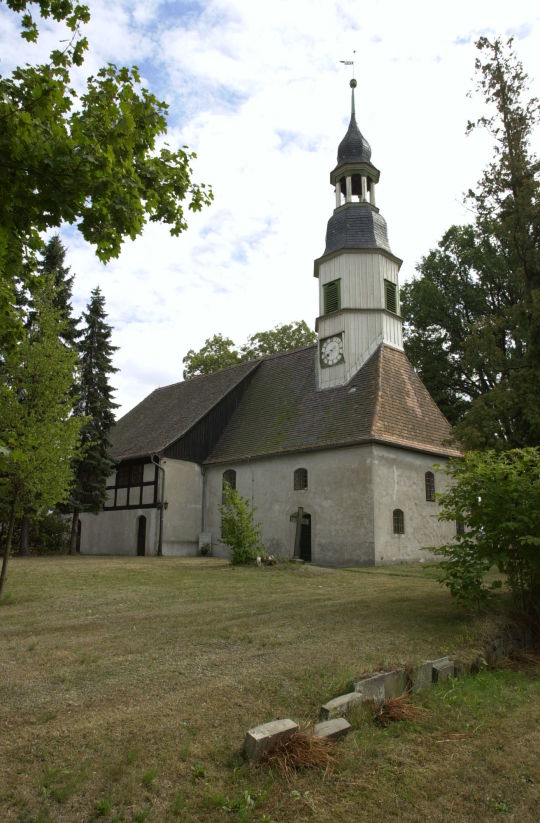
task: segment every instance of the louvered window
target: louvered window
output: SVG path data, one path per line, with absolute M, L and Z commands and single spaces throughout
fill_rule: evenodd
M 385 279 L 384 281 L 385 295 L 385 306 L 387 310 L 393 313 L 397 313 L 397 285 Z
M 399 509 L 395 509 L 393 512 L 393 534 L 404 534 L 404 515 L 403 511 Z
M 324 313 L 327 314 L 338 310 L 341 308 L 340 299 L 340 280 L 336 279 L 323 286 L 324 304 Z
M 303 468 L 295 469 L 294 476 L 294 490 L 306 490 L 308 487 L 308 474 L 307 469 Z
M 425 472 L 425 487 L 426 501 L 431 502 L 435 502 L 435 480 L 434 475 L 431 471 Z

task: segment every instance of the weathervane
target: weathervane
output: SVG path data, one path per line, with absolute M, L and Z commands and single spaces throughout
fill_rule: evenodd
M 353 80 L 354 78 L 354 68 L 355 62 L 353 57 L 353 60 L 340 60 L 339 62 L 347 66 L 351 66 L 353 67 L 352 71 L 353 75 Z M 355 55 L 357 50 L 353 50 L 353 55 Z

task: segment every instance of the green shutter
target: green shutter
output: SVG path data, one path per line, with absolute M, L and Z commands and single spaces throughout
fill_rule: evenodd
M 340 279 L 331 282 L 323 286 L 324 300 L 324 313 L 327 314 L 338 310 L 341 308 L 340 301 Z
M 384 283 L 385 289 L 385 306 L 387 310 L 393 313 L 397 313 L 397 285 L 385 279 Z

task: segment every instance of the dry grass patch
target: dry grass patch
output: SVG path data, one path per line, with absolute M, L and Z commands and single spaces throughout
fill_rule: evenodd
M 281 739 L 274 748 L 265 754 L 261 761 L 263 765 L 273 768 L 289 782 L 295 773 L 307 768 L 322 770 L 328 774 L 335 762 L 335 742 L 314 736 L 313 729 L 304 730 L 300 730 Z
M 408 693 L 405 693 L 395 698 L 390 698 L 382 702 L 379 706 L 373 704 L 373 714 L 374 720 L 382 726 L 386 726 L 393 722 L 417 720 L 430 714 L 426 709 L 412 704 Z

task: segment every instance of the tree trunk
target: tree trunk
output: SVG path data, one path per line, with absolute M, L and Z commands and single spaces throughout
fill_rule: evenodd
M 12 504 L 9 519 L 7 536 L 3 559 L 2 568 L 0 576 L 0 597 L 2 596 L 7 575 L 8 562 L 11 550 L 12 540 L 15 521 L 15 510 L 16 498 Z
M 76 554 L 77 544 L 77 535 L 79 518 L 80 510 L 75 508 L 73 512 L 70 540 L 70 546 L 69 551 L 70 555 Z
M 21 524 L 20 548 L 19 553 L 20 555 L 25 556 L 29 554 L 29 545 L 30 523 L 30 519 L 29 515 L 25 514 L 22 519 Z

